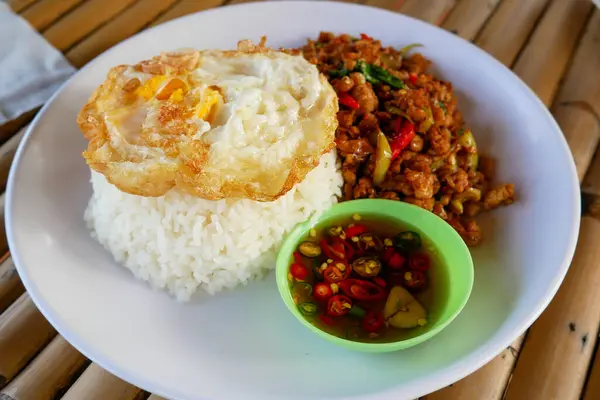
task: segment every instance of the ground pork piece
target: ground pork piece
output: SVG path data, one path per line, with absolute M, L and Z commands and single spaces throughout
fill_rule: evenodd
M 397 175 L 390 177 L 388 174 L 388 177 L 380 186 L 382 190 L 398 192 L 402 193 L 406 196 L 414 196 L 414 190 L 412 186 L 406 179 L 404 175 Z
M 432 158 L 424 154 L 416 154 L 413 158 L 406 163 L 407 167 L 409 169 L 429 174 L 431 172 L 431 168 Z
M 429 211 L 432 211 L 435 203 L 435 200 L 432 198 L 423 198 L 425 199 L 410 197 L 405 197 L 404 200 L 405 202 L 413 204 L 418 206 Z
M 343 153 L 349 153 L 361 156 L 371 154 L 376 151 L 366 138 L 360 138 L 358 139 L 350 139 L 352 140 L 344 139 L 340 139 L 336 140 L 337 149 Z
M 403 60 L 403 64 L 409 72 L 420 74 L 426 71 L 429 66 L 430 66 L 431 62 L 427 59 L 420 53 L 416 53 Z
M 376 157 L 372 156 L 367 160 L 367 162 L 363 171 L 364 175 L 368 177 L 372 177 L 376 167 Z
M 353 191 L 353 195 L 355 199 L 364 198 L 374 198 L 376 194 L 374 187 L 373 189 L 373 184 L 371 179 L 363 177 L 359 179 L 358 183 L 354 186 Z
M 345 183 L 343 188 L 344 198 L 346 200 L 352 200 L 353 198 L 353 184 L 347 183 Z
M 359 122 L 358 127 L 362 135 L 367 136 L 371 133 L 377 133 L 379 130 L 379 126 L 377 117 L 371 113 L 367 113 L 363 115 L 363 119 Z
M 379 193 L 379 197 L 382 199 L 395 200 L 400 200 L 400 198 L 396 192 L 390 191 L 384 191 Z
M 340 126 L 345 128 L 349 128 L 354 124 L 355 118 L 354 111 L 350 111 L 340 110 L 337 114 L 337 118 Z
M 370 84 L 366 83 L 354 86 L 351 92 L 352 97 L 357 101 L 360 106 L 358 110 L 358 114 L 370 113 L 377 109 L 378 105 L 378 99 Z
M 424 145 L 424 141 L 422 137 L 419 134 L 415 135 L 411 141 L 410 146 L 410 150 L 411 150 L 418 153 L 418 152 L 422 151 Z
M 353 185 L 356 183 L 357 179 L 356 173 L 357 171 L 357 166 L 352 166 L 344 165 L 342 168 L 342 174 L 345 182 L 350 184 Z
M 354 86 L 354 82 L 349 76 L 345 76 L 340 79 L 334 82 L 334 89 L 335 89 L 337 93 L 342 93 L 349 92 Z
M 433 210 L 432 210 L 434 214 L 445 220 L 448 218 L 448 215 L 444 207 L 440 202 L 436 202 L 434 205 Z
M 495 208 L 501 205 L 506 205 L 514 203 L 514 184 L 504 184 L 496 187 L 490 190 L 486 193 L 483 201 L 484 207 L 488 210 Z
M 469 177 L 467 173 L 464 169 L 460 168 L 455 173 L 449 174 L 444 177 L 445 183 L 457 193 L 461 193 L 465 191 L 469 186 L 470 182 L 469 181 Z
M 428 134 L 429 138 L 430 150 L 434 155 L 442 155 L 446 154 L 450 151 L 451 147 L 451 141 L 450 132 L 446 129 L 434 126 L 429 129 Z
M 437 179 L 434 175 L 416 171 L 406 169 L 404 174 L 408 182 L 413 186 L 414 192 L 414 197 L 418 199 L 425 199 L 432 198 L 434 194 L 435 183 Z
M 477 224 L 475 220 L 471 220 L 461 221 L 459 217 L 453 214 L 448 216 L 447 221 L 459 234 L 463 239 L 468 246 L 476 246 L 481 242 L 482 236 L 480 228 Z

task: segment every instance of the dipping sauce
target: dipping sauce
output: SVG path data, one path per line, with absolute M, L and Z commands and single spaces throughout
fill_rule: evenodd
M 292 296 L 297 307 L 307 320 L 322 330 L 339 337 L 359 342 L 389 342 L 401 340 L 414 336 L 420 328 L 430 323 L 429 308 L 433 303 L 435 289 L 431 279 L 439 263 L 434 255 L 424 243 L 424 238 L 414 230 L 402 228 L 398 225 L 368 219 L 355 214 L 351 220 L 317 227 L 298 246 L 291 262 L 288 276 Z

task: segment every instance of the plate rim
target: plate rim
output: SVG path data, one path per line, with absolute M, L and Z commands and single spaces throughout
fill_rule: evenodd
M 63 329 L 62 319 L 42 297 L 38 292 L 32 278 L 28 275 L 18 252 L 11 249 L 14 240 L 13 199 L 16 183 L 16 172 L 19 168 L 23 153 L 28 145 L 35 129 L 54 101 L 75 78 L 130 41 L 179 23 L 183 20 L 196 18 L 200 14 L 204 15 L 225 12 L 233 8 L 245 8 L 252 9 L 275 5 L 285 8 L 287 3 L 294 3 L 308 6 L 348 8 L 377 10 L 378 12 L 391 14 L 400 19 L 406 18 L 421 25 L 436 29 L 447 35 L 451 33 L 439 27 L 401 13 L 361 4 L 331 1 L 289 0 L 285 1 L 270 0 L 258 2 L 221 6 L 182 16 L 137 33 L 107 49 L 79 69 L 66 81 L 60 87 L 43 106 L 33 119 L 19 144 L 10 168 L 5 194 L 5 226 L 9 250 L 16 268 L 29 296 L 45 318 L 68 343 L 90 360 L 109 372 L 129 383 L 157 395 L 168 398 L 174 395 L 178 398 L 186 398 L 182 393 L 177 394 L 174 390 L 148 380 L 134 371 L 128 371 L 104 359 L 103 355 L 96 353 L 91 344 L 87 345 L 84 339 Z M 578 176 L 574 159 L 562 130 L 546 106 L 526 83 L 511 70 L 492 56 L 472 43 L 458 36 L 453 37 L 473 48 L 481 56 L 496 64 L 505 76 L 516 80 L 523 91 L 531 100 L 552 126 L 557 134 L 563 151 L 567 155 L 572 179 L 573 220 L 570 238 L 564 258 L 560 263 L 560 273 L 553 277 L 540 302 L 509 333 L 504 340 L 489 341 L 466 356 L 453 362 L 436 373 L 416 378 L 413 383 L 418 389 L 411 392 L 410 397 L 418 397 L 432 393 L 460 380 L 478 370 L 498 355 L 533 324 L 547 307 L 556 294 L 569 269 L 574 256 L 579 234 L 581 218 L 581 196 Z M 389 395 L 402 396 L 407 392 L 400 393 L 398 387 L 394 386 L 377 392 L 347 397 L 353 399 L 387 399 Z M 197 399 L 209 399 L 204 396 Z M 166 389 L 171 393 L 167 396 Z

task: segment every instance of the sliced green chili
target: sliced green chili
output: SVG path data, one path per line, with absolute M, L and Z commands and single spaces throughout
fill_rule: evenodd
M 300 312 L 305 316 L 311 316 L 316 314 L 317 312 L 317 306 L 315 303 L 311 302 L 303 302 L 305 303 L 300 303 L 298 306 Z
M 405 251 L 412 251 L 416 250 L 420 248 L 422 244 L 421 238 L 419 234 L 413 231 L 405 231 L 396 235 L 393 240 L 395 247 Z
M 360 306 L 353 305 L 351 309 L 349 310 L 348 315 L 360 318 L 362 318 L 365 316 L 366 312 L 363 308 L 359 307 Z
M 398 51 L 403 57 L 411 50 L 417 47 L 423 47 L 424 45 L 419 43 L 415 43 L 406 46 L 398 50 Z
M 297 282 L 294 286 L 294 291 L 300 294 L 301 293 L 304 297 L 308 297 L 312 295 L 313 289 L 312 285 L 308 283 L 304 282 Z

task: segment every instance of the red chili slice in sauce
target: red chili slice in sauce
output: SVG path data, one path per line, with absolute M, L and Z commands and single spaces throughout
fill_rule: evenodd
M 316 285 L 315 286 L 313 290 L 313 297 L 318 301 L 327 301 L 333 294 L 331 287 L 328 284 L 321 282 Z
M 350 276 L 351 268 L 344 264 L 344 271 L 341 271 L 337 266 L 333 265 L 328 266 L 325 270 L 323 274 L 325 281 L 329 283 L 338 283 L 346 279 Z
M 364 233 L 368 232 L 368 230 L 367 226 L 361 224 L 357 224 L 349 227 L 345 229 L 345 235 L 349 238 L 351 238 L 355 236 L 358 236 Z
M 380 286 L 368 281 L 357 279 L 347 279 L 339 283 L 341 290 L 348 296 L 353 299 L 360 301 L 374 301 L 383 299 L 385 296 L 385 290 Z
M 427 281 L 424 272 L 416 270 L 415 270 L 404 273 L 404 281 L 405 286 L 411 289 L 421 289 L 426 285 Z
M 411 255 L 409 258 L 409 267 L 414 270 L 421 271 L 427 271 L 430 267 L 430 260 L 428 256 L 422 253 L 418 253 Z
M 382 327 L 384 323 L 384 319 L 382 313 L 378 311 L 372 310 L 365 315 L 363 322 L 363 329 L 368 332 L 376 332 Z
M 327 306 L 327 315 L 335 317 L 342 316 L 348 313 L 352 307 L 352 301 L 349 297 L 342 295 L 335 295 L 329 299 Z
M 299 280 L 304 280 L 308 277 L 308 273 L 309 273 L 308 269 L 305 265 L 296 263 L 293 263 L 290 268 L 290 272 L 293 277 Z
M 346 259 L 345 250 L 343 244 L 339 242 L 333 243 L 335 244 L 329 245 L 323 238 L 320 242 L 320 245 L 325 256 L 331 259 L 341 261 L 345 261 Z
M 396 269 L 397 270 L 402 268 L 405 262 L 406 261 L 404 257 L 397 252 L 394 252 L 394 253 L 387 262 L 388 266 L 392 269 Z

